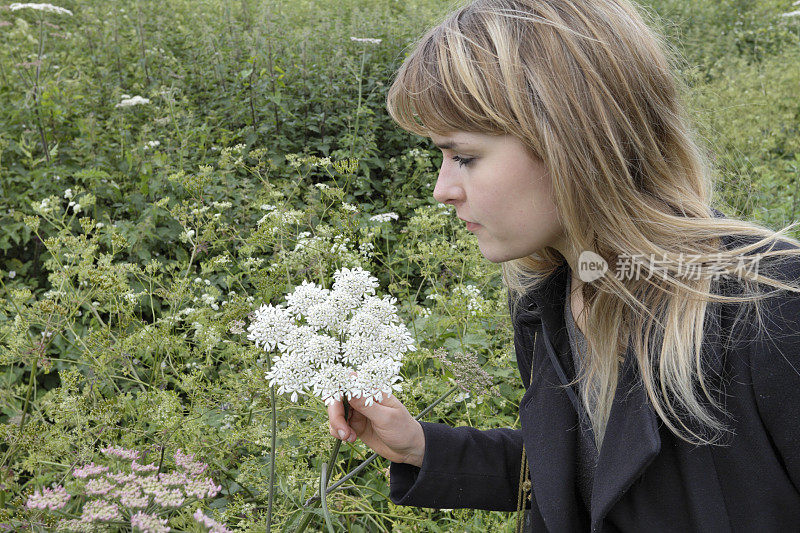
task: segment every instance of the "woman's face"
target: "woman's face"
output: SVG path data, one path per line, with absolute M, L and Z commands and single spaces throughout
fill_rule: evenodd
M 431 135 L 432 142 L 443 151 L 443 160 L 433 195 L 438 202 L 454 205 L 459 218 L 468 222 L 467 228 L 476 235 L 481 253 L 490 261 L 496 263 L 525 257 L 548 246 L 563 250 L 563 232 L 552 197 L 551 180 L 542 161 L 532 156 L 516 137 L 508 135 L 495 136 L 457 131 L 445 136 Z

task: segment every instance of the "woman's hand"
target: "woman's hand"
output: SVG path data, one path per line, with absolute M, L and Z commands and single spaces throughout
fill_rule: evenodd
M 331 436 L 353 443 L 358 438 L 379 455 L 393 462 L 411 464 L 421 468 L 425 447 L 425 439 L 422 427 L 410 414 L 403 404 L 393 396 L 383 398 L 381 403 L 374 402 L 367 407 L 363 398 L 349 400 L 350 410 L 349 426 L 344 417 L 344 409 L 341 401 L 337 401 L 328 406 L 329 425 Z

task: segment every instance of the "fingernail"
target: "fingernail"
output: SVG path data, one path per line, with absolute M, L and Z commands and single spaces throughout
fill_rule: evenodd
M 345 438 L 347 434 L 344 430 L 340 429 L 338 430 L 338 434 L 341 440 Z

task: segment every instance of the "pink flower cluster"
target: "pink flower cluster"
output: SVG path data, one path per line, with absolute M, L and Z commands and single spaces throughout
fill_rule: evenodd
M 42 509 L 57 510 L 63 508 L 71 497 L 61 485 L 54 485 L 53 488 L 44 488 L 42 492 L 37 489 L 29 498 L 26 505 L 30 509 Z
M 109 471 L 109 467 L 101 465 L 95 465 L 93 461 L 92 463 L 73 469 L 73 477 L 84 479 L 88 477 L 96 476 Z
M 109 457 L 116 457 L 120 459 L 134 461 L 132 460 L 138 459 L 141 455 L 139 451 L 135 450 L 112 446 L 109 446 L 100 450 L 100 451 Z
M 199 524 L 203 525 L 209 529 L 209 533 L 232 533 L 231 530 L 227 529 L 224 524 L 218 522 L 204 514 L 199 508 L 194 514 L 193 517 Z
M 139 511 L 135 514 L 131 516 L 131 526 L 137 528 L 145 533 L 167 533 L 172 529 L 167 526 L 167 519 L 160 519 L 156 516 Z
M 200 475 L 208 468 L 207 464 L 200 462 L 194 461 L 194 454 L 183 454 L 180 448 L 175 451 L 175 458 L 176 464 L 184 469 L 190 476 L 195 477 Z
M 194 454 L 185 454 L 179 448 L 174 454 L 175 461 L 181 470 L 150 475 L 158 470 L 157 464 L 138 464 L 137 459 L 141 456 L 139 451 L 110 446 L 101 450 L 106 456 L 131 461 L 129 472 L 110 472 L 109 467 L 92 463 L 73 469 L 73 477 L 87 481 L 83 486 L 83 493 L 91 498 L 83 507 L 80 519 L 59 521 L 59 530 L 90 531 L 93 524 L 113 520 L 119 520 L 126 516 L 131 516 L 131 526 L 145 532 L 169 532 L 168 520 L 143 512 L 152 503 L 166 510 L 178 509 L 190 498 L 202 499 L 215 497 L 222 488 L 209 477 L 201 477 L 209 465 L 195 460 Z M 27 508 L 55 511 L 63 509 L 71 497 L 62 486 L 54 484 L 52 488 L 38 489 L 27 500 Z M 198 522 L 210 528 L 212 532 L 228 532 L 224 527 L 198 510 Z
M 121 518 L 118 505 L 114 503 L 103 500 L 91 500 L 84 505 L 81 517 L 81 521 L 92 523 L 112 520 Z

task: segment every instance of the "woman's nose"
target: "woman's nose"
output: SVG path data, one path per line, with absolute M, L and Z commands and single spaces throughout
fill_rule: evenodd
M 433 196 L 439 203 L 452 203 L 464 200 L 465 196 L 460 181 L 452 170 L 447 168 L 445 161 L 440 168 L 435 187 L 434 186 Z

